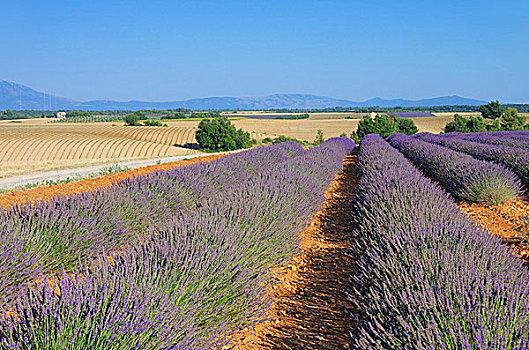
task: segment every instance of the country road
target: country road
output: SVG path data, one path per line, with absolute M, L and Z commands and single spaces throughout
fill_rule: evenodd
M 119 162 L 86 167 L 43 172 L 3 178 L 0 179 L 0 189 L 13 189 L 17 187 L 38 183 L 42 183 L 46 181 L 59 181 L 71 178 L 79 179 L 96 174 L 112 166 L 119 166 L 123 168 L 132 169 L 157 164 L 172 162 L 209 155 L 219 154 L 221 153 L 200 153 L 202 154 L 197 154 L 159 158 Z M 222 152 L 226 154 L 231 152 Z

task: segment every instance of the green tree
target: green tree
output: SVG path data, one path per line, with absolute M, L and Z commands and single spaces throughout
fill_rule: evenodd
M 505 130 L 523 130 L 524 128 L 525 117 L 518 115 L 518 111 L 514 108 L 509 107 L 502 117 L 501 120 L 501 125 L 504 131 Z
M 418 129 L 416 125 L 411 118 L 395 118 L 395 123 L 396 131 L 408 135 L 416 134 L 418 131 Z
M 250 148 L 252 145 L 252 140 L 249 133 L 242 130 L 243 129 L 238 129 L 236 132 L 234 141 L 235 139 L 236 148 L 239 149 L 246 148 Z
M 406 118 L 398 118 L 384 114 L 377 114 L 374 119 L 366 115 L 359 123 L 356 131 L 351 134 L 351 138 L 358 142 L 366 135 L 370 133 L 375 133 L 380 135 L 385 138 L 395 132 L 401 132 L 409 135 L 417 133 L 418 129 L 413 120 Z
M 463 117 L 463 116 L 459 114 L 455 114 L 454 117 L 454 121 L 450 122 L 448 122 L 445 126 L 444 130 L 446 133 L 451 132 L 461 132 L 465 133 L 469 132 L 469 130 L 467 126 L 467 119 Z
M 136 126 L 141 124 L 138 123 L 139 119 L 139 116 L 136 114 L 130 114 L 126 115 L 124 120 L 127 126 Z
M 454 121 L 450 122 L 445 125 L 445 132 L 460 132 L 462 133 L 487 131 L 488 128 L 481 116 L 473 116 L 466 118 L 458 114 L 454 114 Z M 493 123 L 496 127 L 497 124 L 496 119 Z
M 471 116 L 467 121 L 467 128 L 468 128 L 470 132 L 481 132 L 486 131 L 486 126 L 482 117 L 478 116 Z
M 325 141 L 322 129 L 318 129 L 316 137 L 314 143 L 314 145 L 320 145 Z
M 396 131 L 394 120 L 392 118 L 386 114 L 377 114 L 374 119 L 374 133 L 376 133 L 380 135 L 384 138 L 388 137 L 390 135 Z
M 501 126 L 500 121 L 496 119 L 490 124 L 486 125 L 487 131 L 498 131 L 503 130 Z
M 499 102 L 500 101 L 491 101 L 489 104 L 480 106 L 479 109 L 481 113 L 483 118 L 493 119 L 497 119 L 502 117 L 505 111 L 504 109 Z
M 175 113 L 170 113 L 163 117 L 163 119 L 186 119 L 187 117 L 187 115 L 185 113 L 181 112 L 173 112 Z
M 213 151 L 229 151 L 241 148 L 246 148 L 251 147 L 251 141 L 249 133 L 245 132 L 241 129 L 237 130 L 225 116 L 213 119 L 205 119 L 201 121 L 195 134 L 197 141 L 202 149 L 205 149 Z
M 351 134 L 351 138 L 358 142 L 366 135 L 374 132 L 374 121 L 369 115 L 365 115 L 359 122 L 358 126 L 357 127 L 357 131 L 356 131 Z

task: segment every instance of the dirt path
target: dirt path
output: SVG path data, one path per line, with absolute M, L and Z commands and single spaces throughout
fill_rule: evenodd
M 216 159 L 221 157 L 225 154 L 215 154 L 204 156 L 191 158 L 191 159 L 152 165 L 116 173 L 91 179 L 82 180 L 63 184 L 39 187 L 27 190 L 0 194 L 0 207 L 7 207 L 17 203 L 22 203 L 29 202 L 34 203 L 41 200 L 45 200 L 58 195 L 68 196 L 84 192 L 91 191 L 111 185 L 115 181 L 117 181 L 134 176 L 145 175 L 151 172 L 162 170 L 162 171 L 174 169 L 174 168 Z
M 12 189 L 21 186 L 48 181 L 58 181 L 75 178 L 80 178 L 96 174 L 106 169 L 111 166 L 119 166 L 123 168 L 132 169 L 149 166 L 176 162 L 193 158 L 221 154 L 234 153 L 232 152 L 223 152 L 221 153 L 203 153 L 178 156 L 155 158 L 138 160 L 118 161 L 115 162 L 89 166 L 42 172 L 0 178 L 0 189 Z
M 250 329 L 245 329 L 234 336 L 234 349 L 347 349 L 351 322 L 345 310 L 353 308 L 344 292 L 349 279 L 349 271 L 352 263 L 350 256 L 351 208 L 356 181 L 354 174 L 354 164 L 355 156 L 348 156 L 344 162 L 344 172 L 337 175 L 326 194 L 326 200 L 322 210 L 318 212 L 308 228 L 302 233 L 301 253 L 294 257 L 291 264 L 279 271 L 277 275 L 277 283 L 272 287 L 274 291 L 274 302 L 269 313 L 270 319 Z

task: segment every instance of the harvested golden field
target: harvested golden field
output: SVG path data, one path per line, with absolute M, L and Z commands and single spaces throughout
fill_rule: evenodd
M 328 113 L 323 112 L 319 113 L 309 113 L 309 119 L 314 120 L 341 119 L 350 118 L 357 119 L 361 119 L 367 113 L 348 112 L 344 112 Z M 290 115 L 299 115 L 305 113 L 282 113 L 255 111 L 243 111 L 235 113 L 224 113 L 230 116 L 235 117 L 239 116 L 244 117 L 250 115 L 254 116 L 258 116 L 263 115 L 263 116 L 272 115 L 276 116 L 281 115 L 287 116 Z
M 419 130 L 419 132 L 424 132 L 439 133 L 444 131 L 444 128 L 447 123 L 453 121 L 453 116 L 447 116 L 445 117 L 426 117 L 412 118 Z
M 273 138 L 280 135 L 292 137 L 302 140 L 310 141 L 314 140 L 318 130 L 322 130 L 325 138 L 340 136 L 343 132 L 349 135 L 356 130 L 360 119 L 323 119 L 319 120 L 310 118 L 309 119 L 291 120 L 257 119 L 239 119 L 231 121 L 233 125 L 246 131 L 251 133 L 251 137 L 257 139 L 263 139 L 267 137 Z M 422 117 L 420 118 L 410 118 L 415 122 L 418 127 L 420 132 L 425 131 L 435 133 L 442 132 L 446 123 L 454 119 L 451 117 Z M 173 127 L 197 127 L 199 122 L 195 120 L 181 120 L 179 121 L 167 121 L 167 124 Z
M 252 138 L 259 139 L 263 139 L 267 137 L 273 138 L 280 135 L 292 137 L 302 140 L 313 141 L 317 133 L 318 129 L 322 129 L 325 138 L 335 137 L 343 133 L 349 134 L 356 129 L 359 119 L 340 119 L 318 120 L 309 119 L 293 120 L 276 120 L 254 119 L 239 119 L 230 121 L 237 128 L 241 128 L 245 131 L 250 132 Z M 166 121 L 169 126 L 174 127 L 197 127 L 199 122 L 194 120 L 182 120 L 180 121 Z
M 193 150 L 174 146 L 194 141 L 194 130 L 190 128 L 166 127 L 139 127 L 113 126 L 109 123 L 101 124 L 75 124 L 71 125 L 53 124 L 38 125 L 24 124 L 9 124 L 1 123 L 0 128 L 0 177 L 50 170 L 116 162 L 126 160 L 173 156 L 197 153 Z

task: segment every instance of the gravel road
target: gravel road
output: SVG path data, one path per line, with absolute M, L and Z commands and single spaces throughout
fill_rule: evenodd
M 0 179 L 0 189 L 12 189 L 19 186 L 23 186 L 31 184 L 40 183 L 47 181 L 57 181 L 64 180 L 68 178 L 78 178 L 87 177 L 91 175 L 96 174 L 106 169 L 110 166 L 114 166 L 118 165 L 124 168 L 132 169 L 151 165 L 178 161 L 207 155 L 220 154 L 218 153 L 201 153 L 203 154 L 198 154 L 178 156 L 140 160 L 120 162 L 72 169 L 68 169 L 21 175 L 10 177 Z

